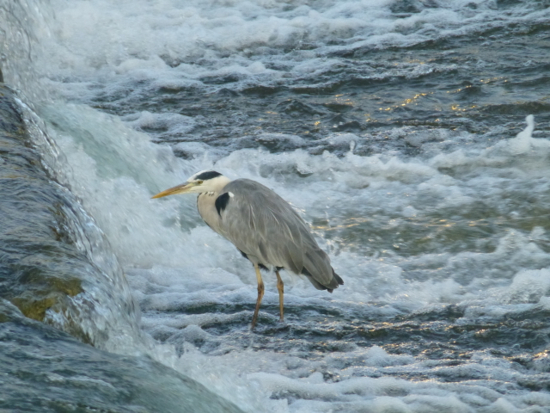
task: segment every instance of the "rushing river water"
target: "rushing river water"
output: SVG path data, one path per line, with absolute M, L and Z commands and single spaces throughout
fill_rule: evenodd
M 77 197 L 106 244 L 88 256 L 117 286 L 102 280 L 91 295 L 106 306 L 79 338 L 109 352 L 104 357 L 147 356 L 183 374 L 248 412 L 550 412 L 550 4 L 543 0 L 487 0 L 159 1 L 53 0 L 5 4 L 1 10 L 4 79 L 17 90 L 33 133 L 46 136 L 60 154 L 43 153 L 52 174 Z M 286 287 L 286 321 L 279 324 L 276 276 L 265 273 L 266 293 L 255 332 L 249 328 L 256 297 L 255 271 L 231 244 L 214 233 L 200 220 L 193 195 L 151 201 L 150 196 L 206 169 L 257 180 L 287 199 L 310 225 L 345 284 L 331 294 L 313 289 L 308 281 L 282 272 Z M 81 347 L 67 352 L 66 367 L 80 369 Z M 44 322 L 67 330 L 52 310 L 46 310 Z M 162 377 L 161 366 L 150 367 Z M 87 323 L 87 312 L 76 323 Z M 115 308 L 126 309 L 119 319 Z

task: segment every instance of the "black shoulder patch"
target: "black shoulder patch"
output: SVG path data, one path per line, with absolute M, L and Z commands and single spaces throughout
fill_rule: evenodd
M 215 206 L 220 217 L 221 217 L 221 213 L 227 206 L 229 202 L 230 197 L 229 193 L 226 192 L 221 195 L 217 198 L 215 202 Z
M 196 180 L 207 180 L 212 179 L 216 177 L 221 175 L 221 174 L 215 171 L 205 171 L 196 176 L 195 177 Z

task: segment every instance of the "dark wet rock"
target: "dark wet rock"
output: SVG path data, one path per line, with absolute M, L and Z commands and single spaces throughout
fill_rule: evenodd
M 218 96 L 226 98 L 231 98 L 238 97 L 239 95 L 239 93 L 230 89 L 227 88 L 223 88 L 216 93 L 217 95 Z
M 277 104 L 277 110 L 282 111 L 288 114 L 291 114 L 295 116 L 308 115 L 322 114 L 324 112 L 321 110 L 319 110 L 313 106 L 296 99 L 290 99 Z
M 361 123 L 356 120 L 350 119 L 340 114 L 338 114 L 330 119 L 329 123 L 332 127 L 332 130 L 340 132 L 348 132 L 359 131 L 365 128 Z

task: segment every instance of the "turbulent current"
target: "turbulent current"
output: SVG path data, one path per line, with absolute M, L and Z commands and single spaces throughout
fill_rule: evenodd
M 230 411 L 292 413 L 367 412 L 550 412 L 550 4 L 544 0 L 301 0 L 27 1 L 0 5 L 1 64 L 5 83 L 10 89 L 29 134 L 24 149 L 0 146 L 1 236 L 0 362 L 10 366 L 0 378 L 0 409 L 19 411 Z M 195 196 L 176 196 L 154 201 L 151 196 L 209 168 L 232 178 L 252 178 L 286 198 L 308 224 L 345 284 L 331 294 L 314 289 L 308 281 L 283 271 L 286 322 L 279 322 L 276 275 L 264 273 L 266 292 L 255 331 L 249 329 L 256 298 L 256 278 L 252 267 L 231 244 L 210 230 L 197 215 Z M 35 191 L 39 179 L 52 189 L 30 199 L 21 194 Z M 20 404 L 30 382 L 36 408 Z M 19 188 L 11 185 L 24 167 L 32 171 Z M 51 241 L 41 238 L 52 221 Z M 6 139 L 22 131 L 14 126 Z

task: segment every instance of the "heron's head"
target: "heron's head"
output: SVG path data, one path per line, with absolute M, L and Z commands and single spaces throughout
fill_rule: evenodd
M 227 177 L 215 171 L 202 171 L 195 174 L 184 183 L 161 192 L 153 196 L 152 198 L 159 198 L 171 195 L 187 193 L 197 193 L 220 192 L 223 187 L 230 181 Z

